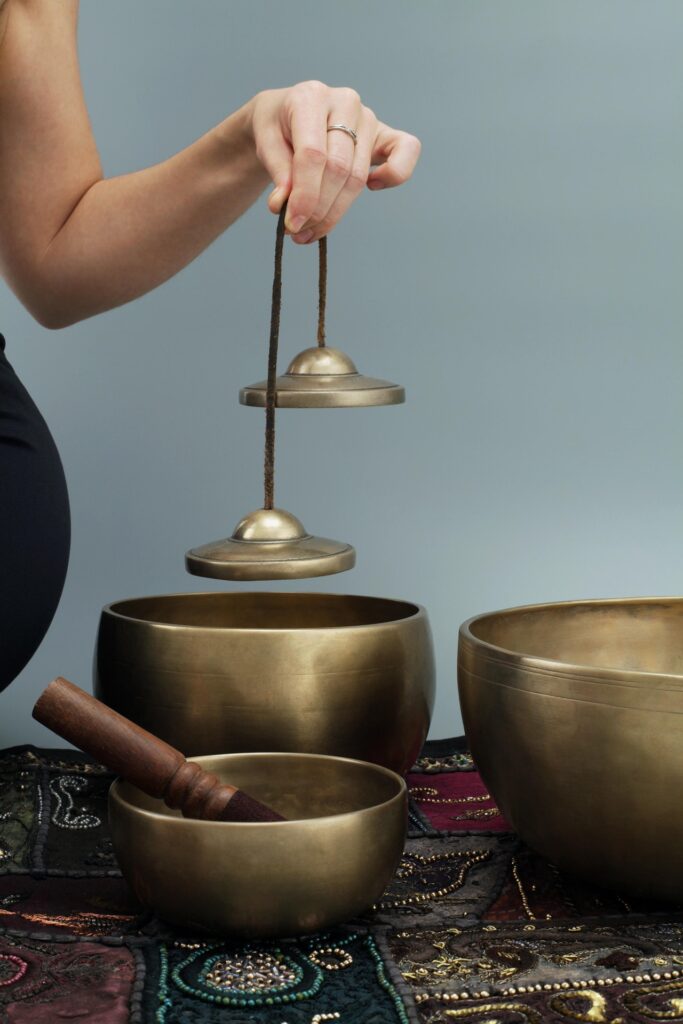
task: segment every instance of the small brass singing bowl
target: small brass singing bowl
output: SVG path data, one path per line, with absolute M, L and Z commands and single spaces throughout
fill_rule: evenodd
M 199 757 L 194 759 L 205 769 L 238 786 L 283 814 L 287 821 L 253 823 L 188 820 L 119 778 L 112 785 L 109 796 L 109 817 L 113 846 L 124 876 L 140 901 L 167 921 L 193 930 L 228 933 L 251 938 L 283 937 L 319 931 L 359 915 L 378 900 L 390 882 L 401 860 L 407 824 L 407 794 L 405 781 L 391 770 L 359 761 L 321 755 L 258 753 Z
M 95 662 L 95 694 L 101 701 L 189 755 L 267 751 L 321 753 L 378 763 L 404 774 L 411 766 L 427 737 L 434 697 L 435 677 L 431 633 L 425 608 L 405 601 L 350 595 L 266 592 L 207 592 L 137 598 L 113 603 L 102 611 Z
M 465 728 L 473 757 L 492 796 L 521 839 L 561 869 L 608 888 L 649 898 L 680 902 L 683 896 L 683 598 L 649 598 L 568 602 L 515 608 L 471 618 L 460 629 L 458 667 L 459 693 Z

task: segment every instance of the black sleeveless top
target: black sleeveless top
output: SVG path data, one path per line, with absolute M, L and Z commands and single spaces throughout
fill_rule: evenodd
M 42 416 L 5 356 L 5 339 L 0 333 L 0 690 L 4 689 L 23 669 L 39 645 L 54 615 L 62 592 L 68 562 L 70 542 L 70 520 L 68 494 L 62 464 L 54 441 Z

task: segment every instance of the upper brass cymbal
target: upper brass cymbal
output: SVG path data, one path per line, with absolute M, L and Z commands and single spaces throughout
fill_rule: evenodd
M 309 578 L 341 572 L 352 568 L 355 564 L 355 549 L 347 543 L 310 535 L 300 521 L 292 514 L 282 509 L 269 509 L 261 508 L 247 515 L 239 522 L 232 535 L 192 549 L 186 553 L 186 568 L 189 573 L 199 576 L 229 580 L 264 580 Z
M 276 378 L 276 406 L 283 408 L 324 408 L 363 407 L 400 404 L 405 401 L 405 389 L 401 386 L 388 381 L 360 374 L 351 358 L 339 349 L 321 345 L 302 350 L 290 363 L 285 374 Z M 262 407 L 266 406 L 267 380 L 240 389 L 239 401 L 244 405 Z

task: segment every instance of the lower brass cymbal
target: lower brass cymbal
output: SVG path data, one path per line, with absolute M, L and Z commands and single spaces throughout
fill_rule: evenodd
M 297 517 L 282 509 L 262 509 L 250 513 L 239 522 L 232 535 L 192 549 L 186 553 L 186 567 L 188 572 L 198 576 L 229 580 L 266 580 L 308 578 L 338 573 L 352 568 L 355 564 L 355 549 L 346 543 L 310 535 Z

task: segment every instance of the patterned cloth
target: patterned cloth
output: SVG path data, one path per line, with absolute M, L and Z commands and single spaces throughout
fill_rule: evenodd
M 275 943 L 245 944 L 177 932 L 138 905 L 119 874 L 106 827 L 106 795 L 112 776 L 78 752 L 19 747 L 0 752 L 0 1024 L 52 1024 L 69 1019 L 94 1024 L 317 1024 L 444 1024 L 458 1020 L 481 1024 L 568 1024 L 572 1021 L 611 1024 L 683 1021 L 683 909 L 645 905 L 567 878 L 521 845 L 493 804 L 461 740 L 429 742 L 409 778 L 411 792 L 410 827 L 403 860 L 396 877 L 378 905 L 361 918 L 326 934 Z

